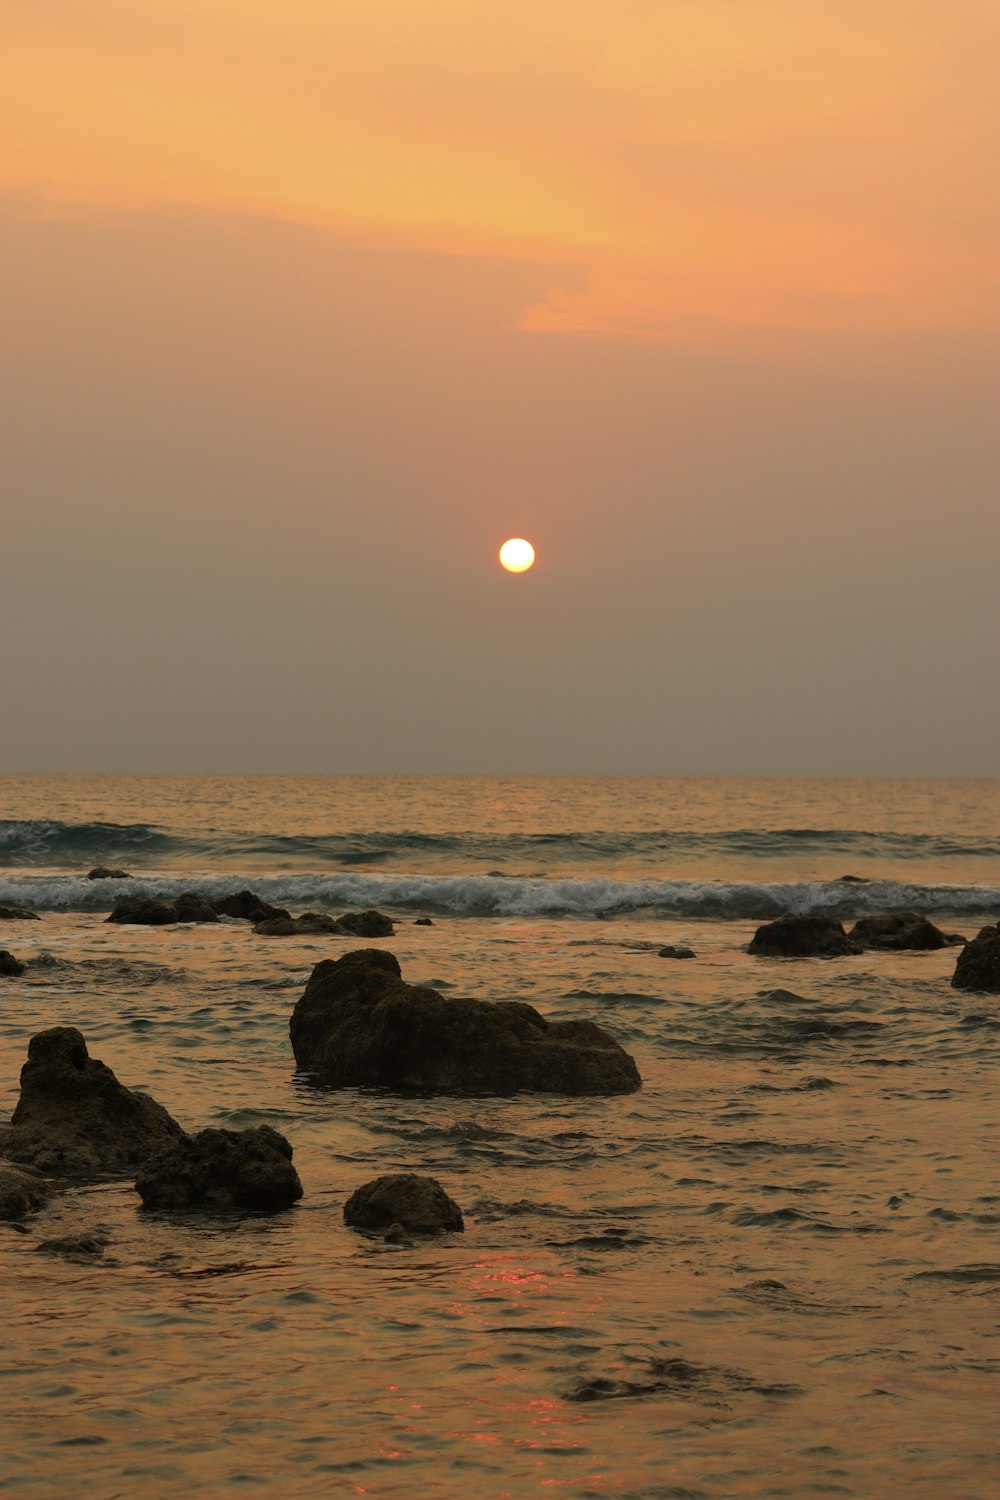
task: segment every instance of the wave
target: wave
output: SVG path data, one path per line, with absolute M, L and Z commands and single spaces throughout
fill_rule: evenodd
M 162 876 L 93 882 L 77 875 L 28 875 L 0 877 L 0 904 L 23 905 L 39 909 L 107 911 L 120 895 L 131 891 L 168 899 L 187 889 L 218 898 L 248 884 L 271 903 L 293 908 L 381 907 L 391 912 L 434 912 L 459 916 L 530 917 L 647 915 L 653 917 L 764 920 L 787 914 L 823 914 L 847 919 L 869 912 L 910 909 L 983 919 L 1000 915 L 1000 887 L 875 881 L 860 885 L 818 881 L 778 882 L 679 880 L 550 879 L 464 874 L 439 875 L 415 874 L 382 875 L 347 872 L 269 875 Z
M 185 835 L 150 823 L 68 822 L 52 819 L 0 820 L 0 866 L 62 867 L 83 863 L 137 862 L 149 867 L 201 858 L 218 863 L 267 862 L 280 867 L 313 865 L 355 868 L 401 861 L 513 867 L 627 861 L 643 866 L 695 859 L 842 857 L 845 861 L 969 859 L 1000 856 L 1000 837 L 866 831 L 822 828 L 741 829 L 720 831 L 662 830 L 487 834 L 468 832 L 429 834 L 410 830 L 291 835 L 266 833 Z

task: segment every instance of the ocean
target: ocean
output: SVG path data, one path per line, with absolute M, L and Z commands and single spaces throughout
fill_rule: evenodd
M 24 1226 L 0 1225 L 3 1320 L 1 1489 L 33 1496 L 216 1495 L 543 1496 L 689 1500 L 727 1496 L 993 1497 L 1000 1458 L 996 1419 L 1000 1365 L 1000 1196 L 996 1111 L 1000 998 L 951 989 L 956 950 L 765 960 L 745 951 L 757 925 L 784 913 L 862 914 L 913 907 L 966 937 L 1000 916 L 1000 781 L 6 775 L 0 778 L 0 903 L 34 907 L 41 921 L 0 921 L 0 944 L 29 965 L 23 977 L 0 979 L 0 1109 L 10 1115 L 29 1038 L 44 1027 L 73 1024 L 125 1085 L 152 1093 L 185 1127 L 273 1125 L 290 1139 L 306 1196 L 277 1217 L 214 1218 L 143 1211 L 129 1179 L 71 1183 Z M 636 1057 L 644 1088 L 616 1098 L 398 1096 L 373 1090 L 327 1091 L 295 1073 L 287 1022 L 314 963 L 360 946 L 388 947 L 408 980 L 483 999 L 524 999 L 551 1017 L 595 1019 Z M 259 937 L 243 922 L 145 928 L 103 922 L 123 892 L 224 894 L 245 887 L 292 911 L 380 908 L 397 924 L 394 938 Z M 433 1174 L 464 1210 L 466 1233 L 405 1248 L 345 1228 L 342 1205 L 356 1186 L 384 1172 Z M 77 1261 L 38 1252 L 40 1241 L 71 1233 L 104 1236 L 104 1255 Z M 92 865 L 123 866 L 134 879 L 88 881 Z M 686 961 L 658 956 L 666 943 L 694 949 Z

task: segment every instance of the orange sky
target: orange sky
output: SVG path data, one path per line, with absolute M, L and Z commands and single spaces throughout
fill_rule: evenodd
M 718 344 L 750 328 L 865 330 L 995 327 L 998 320 L 996 252 L 1000 12 L 991 0 L 842 0 L 830 5 L 793 0 L 292 0 L 4 0 L 5 81 L 0 138 L 0 191 L 16 192 L 30 212 L 75 203 L 122 207 L 174 204 L 244 210 L 330 228 L 355 238 L 551 262 L 552 287 L 520 316 L 525 327 Z

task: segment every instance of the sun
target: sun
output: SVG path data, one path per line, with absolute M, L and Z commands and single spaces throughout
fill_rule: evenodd
M 504 542 L 499 551 L 499 560 L 503 567 L 508 571 L 515 573 L 523 573 L 532 567 L 535 561 L 535 552 L 531 543 L 522 538 L 511 538 Z

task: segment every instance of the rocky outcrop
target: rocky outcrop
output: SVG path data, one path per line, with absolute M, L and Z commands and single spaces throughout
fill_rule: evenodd
M 890 951 L 913 950 L 928 951 L 961 944 L 966 940 L 956 934 L 946 934 L 922 914 L 910 911 L 898 911 L 868 915 L 858 920 L 848 935 L 849 941 L 859 947 Z
M 29 1043 L 28 1059 L 21 1071 L 21 1094 L 9 1127 L 0 1131 L 0 1154 L 17 1163 L 28 1163 L 43 1172 L 66 1175 L 116 1173 L 139 1167 L 153 1151 L 182 1135 L 181 1128 L 154 1099 L 125 1088 L 103 1062 L 89 1057 L 84 1037 L 75 1028 L 59 1027 L 36 1034 Z
M 286 1209 L 303 1196 L 302 1184 L 292 1163 L 292 1149 L 287 1139 L 269 1126 L 260 1126 L 243 1132 L 210 1127 L 192 1136 L 182 1136 L 147 1160 L 134 1185 L 146 1208 L 177 1211 L 240 1212 L 275 1212 Z
M 850 940 L 840 922 L 830 917 L 801 915 L 782 917 L 758 928 L 748 948 L 749 953 L 762 956 L 819 956 L 824 957 L 850 955 L 860 951 Z
M 43 1206 L 49 1196 L 49 1189 L 41 1178 L 4 1163 L 0 1163 L 0 1220 L 8 1221 L 21 1219 L 27 1214 Z
M 348 1200 L 343 1210 L 345 1223 L 352 1227 L 391 1232 L 391 1242 L 399 1243 L 401 1238 L 395 1230 L 401 1228 L 408 1233 L 428 1235 L 465 1230 L 461 1211 L 435 1178 L 408 1173 L 382 1176 L 359 1187 Z
M 951 985 L 957 989 L 1000 994 L 1000 924 L 983 928 L 974 939 L 967 943 L 959 955 Z
M 343 913 L 337 920 L 341 929 L 353 936 L 365 938 L 375 938 L 394 935 L 395 930 L 392 920 L 382 912 L 372 909 L 363 911 Z
M 233 918 L 247 920 L 254 924 L 273 919 L 289 919 L 289 914 L 286 910 L 269 904 L 252 891 L 245 889 L 214 900 L 210 903 L 217 914 Z
M 184 892 L 169 902 L 138 894 L 131 894 L 121 897 L 106 921 L 140 925 L 166 925 L 174 923 L 215 923 L 222 916 L 244 919 L 258 924 L 268 920 L 289 920 L 289 914 L 283 909 L 270 905 L 248 889 L 217 899 L 204 897 L 198 892 Z
M 0 905 L 0 920 L 40 920 L 37 913 L 29 909 L 15 906 Z
M 290 1035 L 297 1065 L 334 1087 L 367 1086 L 475 1094 L 508 1094 L 523 1090 L 580 1096 L 628 1093 L 642 1086 L 635 1061 L 600 1026 L 585 1020 L 550 1022 L 526 1002 L 487 1002 L 444 996 L 431 988 L 404 983 L 396 957 L 384 950 L 362 949 L 316 965 L 290 1020 Z
M 11 954 L 8 950 L 0 949 L 0 977 L 18 977 L 26 971 L 26 965 Z
M 130 873 L 123 870 L 101 866 L 93 868 L 88 872 L 87 879 L 92 881 L 96 880 L 115 879 L 128 879 L 135 878 Z
M 112 923 L 143 925 L 168 925 L 178 921 L 175 904 L 161 901 L 139 894 L 131 894 L 120 898 L 105 922 Z
M 344 936 L 348 933 L 335 919 L 323 913 L 307 912 L 294 919 L 286 915 L 261 921 L 255 925 L 254 931 L 257 935 L 268 936 L 286 936 L 331 934 Z

